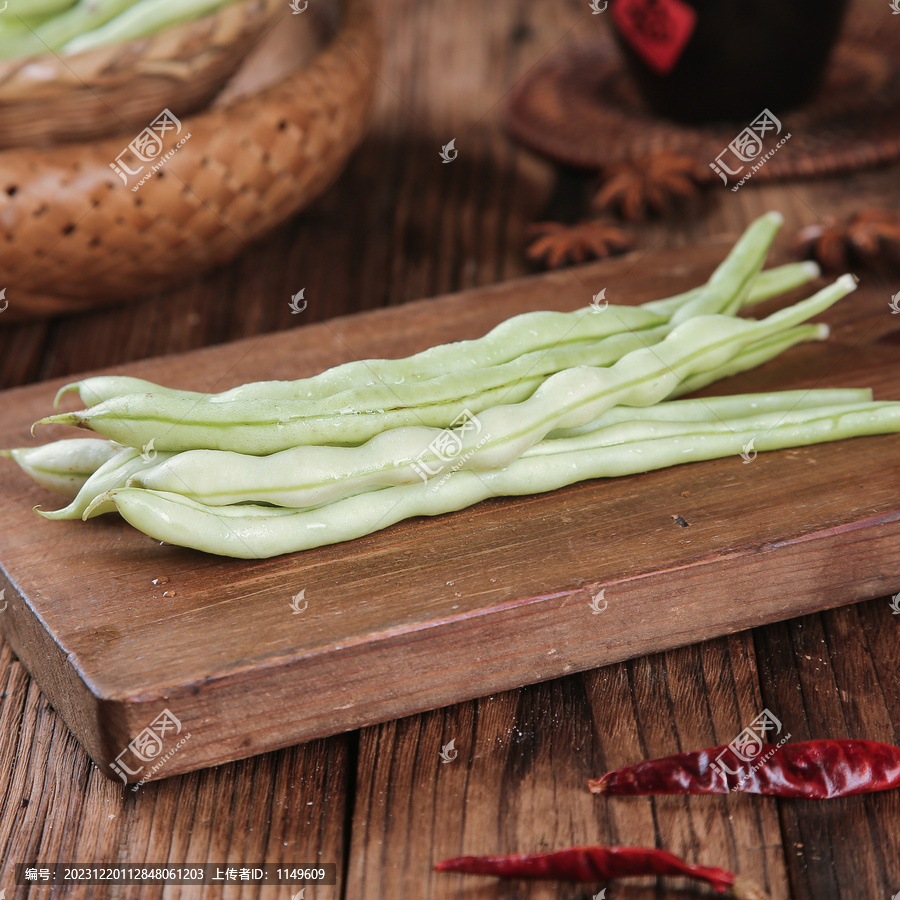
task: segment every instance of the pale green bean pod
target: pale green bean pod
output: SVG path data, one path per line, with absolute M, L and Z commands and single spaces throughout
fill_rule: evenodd
M 74 497 L 93 473 L 122 449 L 121 445 L 102 439 L 76 438 L 56 441 L 39 446 L 0 450 L 0 457 L 12 458 L 23 471 L 43 487 L 68 497 Z
M 669 333 L 666 325 L 637 332 L 622 332 L 597 341 L 581 341 L 532 352 L 505 363 L 473 371 L 452 373 L 424 381 L 392 385 L 377 384 L 354 390 L 343 391 L 316 401 L 316 415 L 346 415 L 356 411 L 391 413 L 399 410 L 422 425 L 440 427 L 445 424 L 449 410 L 466 408 L 474 414 L 495 405 L 520 402 L 531 396 L 549 375 L 577 366 L 609 367 L 629 352 L 659 343 Z
M 10 15 L 8 10 L 5 14 L 0 14 L 0 52 L 4 46 L 14 46 L 15 42 L 31 32 L 41 24 L 47 20 L 46 16 L 33 17 L 29 16 Z
M 872 402 L 873 394 L 872 389 L 827 389 L 790 390 L 767 393 L 741 394 L 665 401 L 646 408 L 619 406 L 613 407 L 591 422 L 578 428 L 554 430 L 546 439 L 569 438 L 593 432 L 600 428 L 619 423 L 636 421 L 695 422 L 736 422 L 735 428 L 743 429 L 742 422 L 752 417 L 778 412 L 792 412 L 814 408 L 841 407 Z M 544 441 L 539 446 L 548 446 Z
M 800 343 L 826 340 L 829 335 L 829 328 L 824 322 L 797 326 L 748 346 L 724 365 L 693 375 L 686 379 L 670 394 L 670 398 L 681 397 L 715 382 L 755 368 L 775 358 L 788 349 Z
M 682 305 L 672 313 L 671 322 L 675 326 L 698 315 L 721 314 L 735 314 L 750 294 L 752 283 L 762 269 L 769 249 L 783 221 L 782 213 L 771 211 L 764 214 L 751 223 L 735 244 L 726 258 L 716 269 L 697 297 Z
M 6 0 L 6 8 L 0 21 L 0 26 L 7 27 L 9 20 L 16 21 L 20 19 L 28 20 L 56 15 L 74 6 L 76 0 Z
M 56 15 L 50 17 L 23 33 L 11 35 L 7 38 L 0 37 L 0 58 L 18 57 L 43 54 L 60 50 L 64 44 L 85 31 L 98 27 L 121 13 L 134 4 L 137 0 L 79 0 L 76 4 Z
M 759 435 L 751 430 L 653 439 L 597 449 L 573 450 L 548 456 L 532 456 L 519 459 L 506 468 L 489 472 L 455 471 L 439 479 L 359 494 L 309 511 L 255 506 L 210 507 L 176 494 L 129 488 L 114 490 L 95 499 L 95 504 L 113 503 L 127 522 L 156 540 L 192 548 L 209 553 L 240 558 L 266 558 L 358 538 L 415 515 L 437 515 L 462 509 L 489 497 L 537 494 L 588 479 L 629 475 L 678 464 L 742 453 L 751 439 L 759 452 L 871 434 L 893 433 L 900 430 L 900 403 L 885 403 L 863 411 L 825 413 L 819 420 L 777 425 Z
M 379 382 L 364 389 L 349 390 L 316 398 L 322 400 L 331 399 L 331 410 L 337 413 L 351 405 L 360 406 L 363 401 L 370 408 L 392 408 L 398 406 L 419 406 L 452 399 L 467 400 L 466 407 L 474 413 L 486 408 L 498 398 L 496 392 L 479 401 L 478 394 L 502 387 L 509 391 L 499 402 L 514 403 L 527 398 L 546 376 L 577 365 L 609 366 L 628 351 L 659 343 L 672 328 L 667 324 L 638 331 L 624 331 L 599 340 L 586 339 L 532 351 L 510 361 L 460 374 L 451 374 L 389 386 Z M 151 382 L 127 376 L 97 376 L 63 386 L 56 395 L 54 408 L 65 393 L 77 391 L 87 408 L 108 400 L 134 393 L 151 393 L 158 396 L 219 402 L 223 395 L 205 394 L 162 387 Z M 779 339 L 777 345 L 784 349 L 802 341 L 823 340 L 828 336 L 827 325 L 798 327 Z M 779 284 L 797 286 L 806 282 L 819 270 L 816 265 L 788 264 Z M 759 352 L 753 358 L 760 361 L 738 367 L 729 366 L 728 376 L 752 367 L 770 359 Z M 770 281 L 758 295 L 759 300 L 773 296 Z M 427 418 L 419 424 L 439 424 L 441 414 L 435 422 Z M 727 375 L 711 375 L 707 384 Z M 473 379 L 479 388 L 474 394 L 471 389 Z M 279 399 L 261 395 L 260 399 Z M 742 353 L 741 360 L 752 358 Z M 290 382 L 274 382 L 284 386 Z M 766 346 L 777 346 L 773 341 Z
M 807 284 L 821 275 L 820 267 L 812 260 L 785 264 L 766 270 L 760 271 L 751 283 L 750 290 L 742 300 L 741 307 L 744 308 L 761 303 Z M 642 304 L 642 308 L 668 316 L 687 302 L 701 296 L 704 286 L 699 286 L 679 295 Z
M 811 297 L 758 322 L 721 315 L 698 316 L 680 324 L 657 345 L 630 352 L 609 368 L 577 367 L 552 375 L 525 402 L 488 408 L 477 417 L 490 439 L 469 456 L 478 435 L 463 435 L 463 452 L 472 468 L 498 468 L 510 462 L 552 429 L 581 426 L 613 405 L 646 406 L 666 398 L 688 377 L 724 366 L 745 348 L 778 334 L 819 313 L 856 288 L 853 276 L 844 276 Z M 421 409 L 355 412 L 344 415 L 321 414 L 315 403 L 255 400 L 203 405 L 175 398 L 136 394 L 117 398 L 80 412 L 52 416 L 37 422 L 68 424 L 91 429 L 120 443 L 141 447 L 152 439 L 160 450 L 214 449 L 264 455 L 302 444 L 356 446 L 389 429 L 421 422 Z M 444 426 L 451 424 L 463 411 L 458 404 L 447 404 Z M 434 453 L 424 461 L 427 466 L 434 460 Z
M 235 0 L 142 0 L 97 29 L 78 35 L 62 47 L 65 54 L 81 53 L 109 44 L 132 40 L 154 34 L 167 27 L 212 13 Z
M 179 494 L 212 506 L 253 502 L 296 508 L 314 507 L 367 491 L 426 480 L 461 466 L 452 455 L 432 474 L 413 465 L 399 465 L 398 461 L 419 450 L 426 436 L 413 429 L 398 429 L 377 435 L 359 448 L 300 446 L 262 457 L 215 450 L 192 450 L 174 454 L 161 463 L 142 470 L 128 480 L 126 485 Z M 644 408 L 614 407 L 580 429 L 573 429 L 552 441 L 553 452 L 562 452 L 559 448 L 583 449 L 671 435 L 732 430 L 765 429 L 787 416 L 801 418 L 811 406 L 867 401 L 870 392 L 824 390 L 669 402 Z M 550 445 L 544 440 L 524 452 L 523 456 L 548 454 Z M 591 434 L 591 440 L 578 442 L 584 434 Z
M 335 366 L 313 377 L 294 381 L 256 382 L 214 395 L 160 387 L 149 382 L 124 376 L 97 376 L 66 385 L 57 393 L 55 404 L 66 392 L 77 391 L 85 404 L 91 406 L 132 393 L 147 393 L 197 402 L 227 402 L 244 399 L 323 401 L 340 394 L 346 396 L 389 385 L 398 387 L 410 382 L 419 383 L 443 376 L 450 372 L 490 368 L 513 362 L 525 354 L 559 348 L 588 341 L 595 342 L 626 332 L 643 333 L 668 324 L 668 317 L 639 307 L 615 307 L 599 314 L 588 306 L 573 312 L 539 311 L 512 316 L 480 338 L 437 345 L 407 358 L 358 360 Z
M 128 376 L 96 376 L 65 385 L 55 396 L 54 409 L 64 394 L 77 391 L 83 404 L 89 407 L 133 392 L 213 402 L 224 402 L 239 399 L 296 399 L 317 400 L 345 391 L 357 392 L 376 385 L 399 385 L 439 378 L 449 370 L 467 371 L 498 366 L 528 354 L 582 341 L 604 338 L 617 333 L 639 331 L 649 342 L 659 335 L 648 330 L 665 325 L 672 328 L 671 318 L 683 306 L 697 312 L 699 302 L 712 311 L 741 299 L 744 305 L 760 302 L 808 283 L 821 273 L 817 265 L 811 262 L 791 263 L 756 274 L 777 227 L 778 216 L 758 219 L 722 262 L 708 284 L 675 296 L 636 307 L 661 317 L 655 320 L 636 321 L 631 312 L 619 312 L 636 308 L 609 305 L 602 314 L 608 318 L 601 323 L 590 306 L 570 313 L 538 311 L 511 317 L 480 338 L 435 346 L 407 358 L 358 360 L 333 367 L 318 375 L 293 381 L 251 382 L 217 394 L 178 390 Z M 723 285 L 730 276 L 739 280 L 741 287 Z M 749 240 L 752 252 L 746 252 Z M 744 289 L 749 277 L 749 291 Z
M 151 456 L 132 448 L 122 448 L 88 477 L 68 506 L 54 511 L 35 509 L 37 513 L 47 519 L 60 520 L 87 518 L 86 510 L 90 507 L 92 516 L 115 511 L 113 504 L 93 504 L 96 497 L 118 487 L 124 487 L 130 478 L 148 466 L 166 460 L 170 454 L 158 454 L 153 451 Z

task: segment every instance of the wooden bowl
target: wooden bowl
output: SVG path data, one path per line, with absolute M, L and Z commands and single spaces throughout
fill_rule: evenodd
M 0 149 L 93 139 L 143 127 L 163 109 L 169 108 L 184 117 L 208 104 L 283 10 L 282 0 L 245 0 L 227 5 L 209 16 L 176 25 L 148 37 L 69 56 L 46 55 L 0 60 Z
M 374 91 L 379 48 L 375 25 L 364 0 L 349 0 L 342 20 L 309 64 L 254 94 L 230 91 L 228 102 L 174 123 L 88 143 L 69 144 L 43 149 L 15 149 L 0 152 L 0 288 L 6 288 L 7 308 L 0 321 L 70 312 L 115 302 L 169 286 L 233 258 L 242 248 L 299 210 L 333 181 L 363 134 Z M 279 26 L 271 37 L 291 37 L 295 29 Z

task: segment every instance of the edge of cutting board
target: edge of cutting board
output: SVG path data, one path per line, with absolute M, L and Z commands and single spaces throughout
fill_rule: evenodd
M 596 563 L 576 571 L 559 587 L 409 621 L 351 638 L 257 659 L 187 680 L 177 677 L 153 691 L 116 687 L 83 664 L 78 646 L 59 641 L 41 615 L 42 598 L 24 599 L 9 559 L 1 559 L 9 609 L 0 615 L 4 637 L 98 766 L 110 777 L 109 762 L 164 709 L 173 707 L 189 739 L 157 775 L 165 777 L 539 681 L 900 590 L 900 492 L 896 503 L 881 499 L 879 508 L 845 516 L 831 510 L 817 526 L 784 537 L 776 532 L 730 544 L 725 552 L 714 547 L 639 572 L 603 572 L 605 547 L 601 538 L 592 548 Z M 724 254 L 722 245 L 692 251 L 689 263 L 683 250 L 652 254 L 653 271 L 641 270 L 637 287 L 628 283 L 641 255 L 348 316 L 303 328 L 106 369 L 178 384 L 189 370 L 192 388 L 221 389 L 251 377 L 240 365 L 247 353 L 301 341 L 312 351 L 294 366 L 297 377 L 321 369 L 320 355 L 334 358 L 377 332 L 383 355 L 412 352 L 434 342 L 436 309 L 448 324 L 441 341 L 483 333 L 486 319 L 502 320 L 516 310 L 585 306 L 591 293 L 606 285 L 614 303 L 617 283 L 626 285 L 632 303 L 697 284 Z M 475 523 L 473 542 L 502 553 L 504 523 L 521 509 L 534 516 L 547 508 L 547 496 L 487 501 L 475 510 L 399 525 L 352 545 L 373 560 L 397 550 L 420 546 L 437 536 L 465 547 L 464 523 Z M 680 508 L 690 522 L 703 495 L 737 477 L 719 461 L 620 479 L 626 492 L 634 482 L 645 495 L 670 502 L 685 479 L 679 472 L 691 469 L 700 499 L 684 501 Z M 69 378 L 5 391 L 3 400 L 27 412 L 47 408 L 54 390 Z M 853 453 L 861 470 L 873 471 L 880 456 L 897 451 L 896 435 L 864 439 Z M 754 464 L 754 478 L 769 469 L 789 480 L 812 455 L 762 454 Z M 596 485 L 590 482 L 554 492 L 562 509 L 579 511 L 596 503 Z M 199 385 L 195 369 L 229 352 L 236 360 L 224 376 Z M 603 587 L 609 606 L 601 615 L 592 615 L 588 602 Z M 647 530 L 664 544 L 680 537 L 660 530 L 657 516 Z M 108 525 L 100 533 L 112 540 L 131 540 Z M 459 570 L 492 563 L 460 557 Z M 853 312 L 843 312 L 847 334 L 853 333 Z M 881 483 L 879 498 L 889 497 L 894 483 Z M 202 560 L 204 555 L 185 550 L 185 560 Z M 277 702 L 283 714 L 277 721 L 270 711 Z M 832 451 L 816 450 L 822 460 Z M 852 564 L 862 553 L 865 565 Z

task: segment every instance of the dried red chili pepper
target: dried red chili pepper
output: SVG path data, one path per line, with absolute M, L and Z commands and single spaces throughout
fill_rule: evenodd
M 741 792 L 793 798 L 825 799 L 886 790 L 900 786 L 900 747 L 864 740 L 815 740 L 781 745 L 763 744 L 751 762 L 739 757 L 730 746 L 710 748 L 643 762 L 611 772 L 588 782 L 591 793 L 615 795 L 694 794 Z
M 434 866 L 437 871 L 490 875 L 507 878 L 555 879 L 588 882 L 631 876 L 658 875 L 679 875 L 705 882 L 722 894 L 729 892 L 731 896 L 740 900 L 766 900 L 767 896 L 755 883 L 727 870 L 689 864 L 667 851 L 642 847 L 587 847 L 577 846 L 549 853 L 500 856 L 463 857 L 445 860 Z

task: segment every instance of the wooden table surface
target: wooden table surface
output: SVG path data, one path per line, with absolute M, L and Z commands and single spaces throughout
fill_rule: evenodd
M 19 862 L 136 863 L 337 863 L 338 885 L 305 889 L 305 899 L 586 898 L 599 886 L 511 882 L 433 874 L 434 862 L 463 853 L 538 851 L 580 843 L 657 844 L 699 863 L 735 868 L 765 884 L 774 900 L 889 897 L 900 889 L 900 793 L 891 792 L 828 802 L 786 802 L 750 796 L 599 800 L 585 791 L 586 778 L 642 758 L 729 741 L 765 707 L 777 712 L 794 739 L 853 737 L 900 743 L 900 684 L 893 661 L 900 656 L 900 624 L 883 598 L 473 701 L 126 791 L 96 769 L 5 644 L 0 647 L 0 897 L 51 896 L 48 886 L 14 887 L 12 865 Z M 605 25 L 579 0 L 525 0 L 488 4 L 473 0 L 375 0 L 387 48 L 372 130 L 339 182 L 309 208 L 227 267 L 172 291 L 110 310 L 0 329 L 0 388 L 326 320 L 333 316 L 501 281 L 531 272 L 523 256 L 524 230 L 535 218 L 576 216 L 588 196 L 588 181 L 556 168 L 509 143 L 497 124 L 503 94 L 545 53 Z M 679 220 L 635 228 L 642 251 L 736 237 L 749 220 L 770 207 L 785 213 L 784 235 L 827 216 L 873 205 L 898 207 L 900 166 L 840 178 L 714 191 L 704 208 Z M 54 897 L 290 898 L 290 887 L 56 887 Z M 676 881 L 608 886 L 608 900 L 696 897 Z M 301 316 L 292 316 L 287 301 L 303 286 L 309 305 Z M 454 137 L 459 158 L 443 166 L 438 151 Z M 445 765 L 438 754 L 453 739 L 458 756 Z

